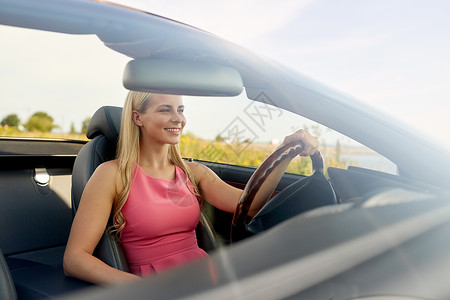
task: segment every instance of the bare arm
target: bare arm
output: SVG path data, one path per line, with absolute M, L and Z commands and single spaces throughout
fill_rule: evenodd
M 204 197 L 211 204 L 219 209 L 232 213 L 235 209 L 243 190 L 231 186 L 222 180 L 210 169 L 200 164 L 192 163 L 188 163 L 198 181 Z M 263 184 L 256 195 L 254 200 L 250 208 L 249 215 L 254 216 L 264 204 L 268 200 L 272 194 L 290 162 L 295 157 L 290 157 L 278 165 Z M 301 141 L 305 145 L 301 153 L 302 156 L 308 156 L 312 154 L 317 150 L 318 143 L 307 131 L 300 130 L 284 139 L 283 144 L 287 144 L 297 140 Z
M 99 166 L 88 182 L 83 193 L 78 210 L 74 219 L 71 230 L 64 257 L 64 270 L 67 275 L 98 284 L 111 284 L 124 282 L 138 277 L 132 274 L 120 271 L 107 265 L 92 255 L 106 227 L 110 215 L 113 202 L 116 192 L 116 179 L 117 167 L 116 163 L 112 161 Z

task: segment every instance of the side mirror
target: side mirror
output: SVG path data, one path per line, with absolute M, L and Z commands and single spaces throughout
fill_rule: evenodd
M 232 68 L 210 63 L 195 61 L 172 60 L 155 58 L 147 58 L 145 59 L 136 59 L 129 62 L 126 67 L 124 72 L 123 83 L 124 87 L 130 90 L 169 94 L 200 96 L 238 96 L 243 90 L 243 82 L 239 72 Z

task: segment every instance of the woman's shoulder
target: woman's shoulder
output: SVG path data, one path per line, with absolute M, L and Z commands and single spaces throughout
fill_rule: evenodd
M 90 178 L 85 188 L 90 190 L 93 188 L 96 190 L 100 190 L 112 194 L 116 193 L 119 181 L 117 175 L 118 167 L 118 163 L 113 161 L 109 161 L 99 165 L 94 172 Z
M 118 171 L 119 167 L 119 161 L 118 159 L 114 159 L 114 160 L 107 161 L 101 164 L 97 167 L 96 172 L 112 174 L 114 174 Z
M 105 162 L 99 165 L 92 176 L 90 181 L 94 180 L 97 184 L 106 186 L 113 187 L 117 190 L 121 186 L 120 181 L 120 176 L 118 176 L 119 166 L 119 161 L 117 159 Z
M 108 184 L 112 183 L 113 182 L 118 182 L 121 180 L 118 180 L 119 176 L 117 176 L 119 169 L 119 160 L 115 159 L 115 160 L 108 161 L 103 163 L 99 165 L 92 176 L 102 178 L 102 181 Z
M 196 180 L 201 181 L 202 181 L 202 179 L 210 177 L 211 174 L 215 174 L 211 169 L 204 165 L 200 163 L 194 162 L 186 162 L 186 164 L 189 168 L 196 179 Z
M 195 176 L 200 171 L 205 170 L 207 167 L 201 164 L 196 162 L 192 162 L 186 161 L 185 163 L 194 174 Z

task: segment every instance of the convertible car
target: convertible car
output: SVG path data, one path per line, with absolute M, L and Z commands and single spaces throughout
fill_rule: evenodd
M 2 127 L 0 141 L 0 299 L 285 299 L 450 299 L 450 195 L 450 152 L 429 139 L 357 100 L 270 59 L 258 56 L 243 48 L 202 30 L 153 14 L 101 1 L 75 0 L 0 0 L 0 35 L 2 39 L 1 101 L 3 113 L 43 111 L 55 116 L 52 133 L 40 134 L 31 131 L 31 122 Z M 228 183 L 245 190 L 234 215 L 221 212 L 205 204 L 197 232 L 199 244 L 209 253 L 209 257 L 130 284 L 101 287 L 64 275 L 62 260 L 71 225 L 83 188 L 93 171 L 100 163 L 114 158 L 123 103 L 127 90 L 184 95 L 188 125 L 180 143 L 183 156 L 209 167 Z M 309 158 L 294 159 L 270 200 L 254 218 L 247 217 L 247 209 L 259 187 L 274 167 L 299 146 L 289 145 L 279 148 L 265 160 L 283 137 L 300 128 L 308 128 L 320 140 L 320 151 Z M 126 271 L 128 266 L 119 242 L 106 230 L 94 254 L 111 266 Z M 68 120 L 81 120 L 86 117 L 91 119 L 84 135 L 63 137 L 54 134 L 69 131 Z M 77 132 L 73 122 L 70 131 Z

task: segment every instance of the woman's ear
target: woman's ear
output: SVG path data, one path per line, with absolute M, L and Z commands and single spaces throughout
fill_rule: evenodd
M 140 127 L 141 125 L 142 127 L 142 120 L 141 120 L 139 112 L 137 110 L 133 110 L 132 113 L 132 119 L 135 124 Z

